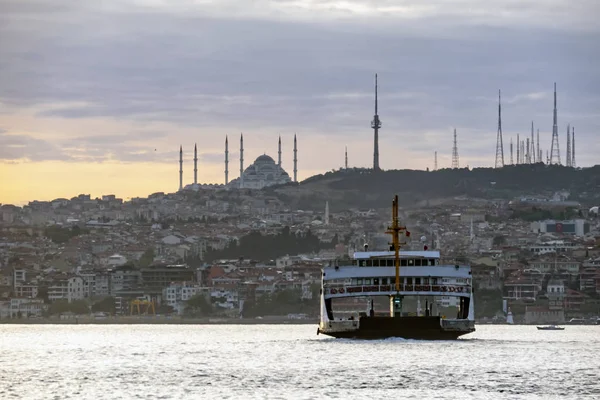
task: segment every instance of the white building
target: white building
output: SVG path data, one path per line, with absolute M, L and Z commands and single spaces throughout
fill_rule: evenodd
M 69 303 L 75 300 L 80 300 L 85 297 L 84 284 L 83 278 L 79 276 L 75 276 L 65 280 L 55 281 L 48 289 L 48 299 L 51 301 L 66 299 Z
M 110 267 L 114 267 L 123 265 L 127 263 L 127 258 L 123 256 L 118 254 L 114 254 L 108 258 L 107 262 Z
M 0 318 L 4 319 L 7 318 L 16 318 L 20 317 L 25 318 L 33 316 L 40 317 L 45 307 L 42 299 L 16 298 L 12 298 L 10 301 L 0 302 Z
M 182 315 L 185 309 L 187 301 L 194 296 L 205 291 L 201 286 L 190 282 L 181 282 L 179 283 L 171 283 L 170 285 L 163 289 L 163 303 L 171 307 L 176 311 L 178 315 Z
M 590 229 L 590 224 L 583 219 L 576 219 L 574 220 L 568 220 L 560 221 L 554 220 L 538 221 L 531 223 L 531 228 L 534 233 L 548 233 L 571 234 L 582 237 L 589 233 Z

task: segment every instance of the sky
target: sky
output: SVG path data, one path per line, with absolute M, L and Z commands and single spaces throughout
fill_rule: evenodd
M 563 164 L 565 159 L 567 123 L 575 127 L 577 166 L 597 165 L 600 152 L 600 23 L 600 4 L 595 0 L 499 0 L 492 3 L 473 0 L 269 0 L 107 0 L 100 2 L 73 0 L 0 0 L 0 203 L 26 204 L 30 200 L 50 200 L 84 193 L 93 195 L 114 194 L 125 199 L 160 191 L 173 192 L 179 188 L 179 145 L 184 149 L 184 185 L 193 181 L 193 146 L 198 145 L 200 183 L 224 183 L 224 140 L 229 135 L 230 180 L 239 176 L 239 136 L 243 131 L 246 166 L 263 152 L 276 158 L 278 136 L 282 137 L 283 167 L 292 175 L 292 135 L 298 135 L 298 179 L 343 167 L 345 146 L 350 166 L 371 167 L 373 158 L 374 74 L 379 75 L 380 165 L 383 169 L 432 169 L 436 150 L 439 168 L 451 166 L 453 129 L 457 129 L 460 166 L 494 166 L 498 118 L 498 89 L 502 90 L 502 120 L 505 164 L 510 162 L 509 142 L 518 134 L 530 136 L 531 120 L 540 132 L 540 144 L 544 152 L 551 147 L 553 84 L 557 82 L 559 146 Z

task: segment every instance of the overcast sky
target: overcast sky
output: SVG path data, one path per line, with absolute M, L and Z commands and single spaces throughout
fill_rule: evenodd
M 373 74 L 379 73 L 380 165 L 385 169 L 433 167 L 433 153 L 437 150 L 439 167 L 450 166 L 453 128 L 457 129 L 461 166 L 493 166 L 496 145 L 498 88 L 502 90 L 505 163 L 510 162 L 509 143 L 517 134 L 530 135 L 531 120 L 539 131 L 544 152 L 550 148 L 552 125 L 552 91 L 555 80 L 558 87 L 558 117 L 561 157 L 565 161 L 567 123 L 575 126 L 578 166 L 597 165 L 600 152 L 600 3 L 595 0 L 501 0 L 493 2 L 469 0 L 426 1 L 318 0 L 126 0 L 122 1 L 0 0 L 0 178 L 9 184 L 0 196 L 0 202 L 18 202 L 51 197 L 68 197 L 84 192 L 98 195 L 111 191 L 124 197 L 178 189 L 178 145 L 185 146 L 185 183 L 192 182 L 193 143 L 198 142 L 200 182 L 223 182 L 223 157 L 225 134 L 230 135 L 230 178 L 238 177 L 239 134 L 244 131 L 246 163 L 265 152 L 276 157 L 278 135 L 282 135 L 284 168 L 292 173 L 292 134 L 298 133 L 299 178 L 343 166 L 344 146 L 348 146 L 350 166 L 372 166 Z

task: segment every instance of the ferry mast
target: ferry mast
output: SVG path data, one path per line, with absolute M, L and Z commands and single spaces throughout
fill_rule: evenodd
M 402 296 L 400 294 L 400 259 L 399 254 L 400 246 L 407 243 L 400 243 L 399 237 L 401 232 L 403 232 L 406 238 L 410 236 L 410 232 L 406 230 L 406 226 L 401 226 L 399 222 L 398 211 L 398 195 L 395 195 L 392 208 L 392 225 L 388 227 L 388 231 L 386 233 L 392 235 L 392 244 L 395 255 L 395 285 L 396 295 L 390 297 L 391 302 L 390 309 L 391 316 L 401 316 Z

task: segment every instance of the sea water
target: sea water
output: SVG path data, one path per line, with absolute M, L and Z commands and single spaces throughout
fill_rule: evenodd
M 567 326 L 564 331 L 538 331 L 535 326 L 478 325 L 476 332 L 455 341 L 422 341 L 395 339 L 372 341 L 340 340 L 316 334 L 316 326 L 304 325 L 0 325 L 0 399 L 324 399 L 600 399 L 600 326 Z

